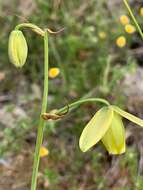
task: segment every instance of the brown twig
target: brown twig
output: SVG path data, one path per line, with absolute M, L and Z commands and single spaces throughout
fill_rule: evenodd
M 57 113 L 56 114 L 57 110 L 54 110 L 49 113 L 45 113 L 40 116 L 45 120 L 56 120 L 60 119 L 66 115 L 69 111 L 69 107 L 67 104 L 67 108 L 66 112 L 62 113 Z
M 65 30 L 65 26 L 64 28 L 59 29 L 61 30 L 55 31 L 54 31 L 48 28 L 44 30 L 48 31 L 50 34 L 58 34 Z

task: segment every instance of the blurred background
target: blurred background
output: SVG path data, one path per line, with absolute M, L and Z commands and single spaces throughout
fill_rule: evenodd
M 51 28 L 54 32 L 64 27 L 64 31 L 56 35 L 51 34 L 49 38 L 49 60 L 50 64 L 49 77 L 49 87 L 48 110 L 59 108 L 80 98 L 87 97 L 102 97 L 143 119 L 143 43 L 130 18 L 121 0 L 89 0 L 74 0 L 70 1 L 62 0 L 6 0 L 4 1 L 0 0 L 0 112 L 0 190 L 28 190 L 30 186 L 31 174 L 36 136 L 36 132 L 41 106 L 41 100 L 43 85 L 43 42 L 41 38 L 27 29 L 23 30 L 27 40 L 29 49 L 28 57 L 25 66 L 21 69 L 17 69 L 9 62 L 7 50 L 9 34 L 18 23 L 27 22 L 31 22 L 43 28 Z M 101 106 L 100 104 L 96 105 L 86 104 L 68 115 L 62 120 L 55 122 L 49 121 L 45 129 L 43 146 L 48 152 L 47 156 L 42 155 L 38 180 L 38 190 L 45 190 L 143 190 L 143 130 L 131 123 L 125 120 L 127 149 L 126 153 L 120 156 L 109 156 L 101 144 L 99 144 L 91 150 L 84 154 L 79 150 L 78 143 L 81 132 L 85 125 Z M 129 2 L 136 17 L 141 26 L 143 26 L 143 4 L 142 0 L 130 0 Z

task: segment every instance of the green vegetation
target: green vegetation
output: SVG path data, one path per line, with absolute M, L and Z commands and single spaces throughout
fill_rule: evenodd
M 2 56 L 0 58 L 0 77 L 2 96 L 2 108 L 0 114 L 2 114 L 0 123 L 2 135 L 0 150 L 1 157 L 5 159 L 9 153 L 14 152 L 15 156 L 20 154 L 23 155 L 22 151 L 29 145 L 31 153 L 29 164 L 33 159 L 34 145 L 35 145 L 37 125 L 40 112 L 40 107 L 43 85 L 43 54 L 42 39 L 38 38 L 34 33 L 23 31 L 28 43 L 29 50 L 27 62 L 23 69 L 17 70 L 10 65 L 7 54 L 8 35 L 15 25 L 24 21 L 36 24 L 42 28 L 49 28 L 53 31 L 61 31 L 56 34 L 54 33 L 49 35 L 49 87 L 48 110 L 57 109 L 79 99 L 87 99 L 93 97 L 98 97 L 109 100 L 110 103 L 118 105 L 126 109 L 127 103 L 127 97 L 125 96 L 123 83 L 127 74 L 132 75 L 139 69 L 140 60 L 133 51 L 140 47 L 141 41 L 137 31 L 142 32 L 137 23 L 137 30 L 123 5 L 119 8 L 110 4 L 103 0 L 99 2 L 92 0 L 90 3 L 78 1 L 45 1 L 41 0 L 34 3 L 34 11 L 30 10 L 27 17 L 25 10 L 22 17 L 16 16 L 10 13 L 6 18 L 4 10 L 9 8 L 4 3 L 0 4 L 2 8 L 0 12 L 3 24 L 0 35 Z M 123 155 L 119 157 L 109 156 L 100 145 L 90 151 L 86 155 L 80 152 L 78 146 L 78 140 L 84 126 L 94 113 L 100 108 L 100 104 L 94 104 L 88 103 L 83 105 L 77 110 L 67 114 L 70 110 L 69 106 L 64 107 L 64 113 L 58 115 L 57 110 L 51 113 L 50 117 L 57 116 L 63 117 L 63 120 L 54 120 L 47 122 L 44 132 L 44 145 L 49 151 L 48 157 L 42 158 L 38 184 L 38 189 L 70 189 L 113 189 L 142 189 L 141 163 L 139 161 L 141 158 L 140 147 L 137 151 L 136 146 L 139 142 L 134 139 L 132 144 L 128 143 L 128 137 L 135 139 L 136 134 L 132 133 L 129 128 L 127 131 L 127 152 Z M 137 20 L 142 24 L 142 17 L 141 6 L 137 5 L 134 10 Z M 16 0 L 11 8 L 13 13 L 19 9 L 15 10 Z M 134 113 L 139 114 L 133 110 Z M 43 113 L 47 110 L 44 109 Z

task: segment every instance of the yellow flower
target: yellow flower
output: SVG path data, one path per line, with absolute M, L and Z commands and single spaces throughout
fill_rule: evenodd
M 107 36 L 107 34 L 103 31 L 99 32 L 98 34 L 101 39 L 105 39 Z
M 143 16 L 143 7 L 141 7 L 140 10 L 140 15 Z
M 48 149 L 43 146 L 40 148 L 40 157 L 44 157 L 48 155 L 49 153 Z
M 124 153 L 126 149 L 125 134 L 125 129 L 122 121 L 122 117 L 123 117 L 140 126 L 143 127 L 143 120 L 142 120 L 135 116 L 123 110 L 116 106 L 112 105 L 101 108 L 99 111 L 98 110 L 95 114 L 85 127 L 82 132 L 79 142 L 79 146 L 81 150 L 81 151 L 85 152 L 88 150 L 100 141 L 102 141 L 102 142 L 109 154 L 120 154 Z
M 127 24 L 125 27 L 125 31 L 130 34 L 133 34 L 136 30 L 134 26 L 130 24 Z
M 125 15 L 121 15 L 120 17 L 120 21 L 122 25 L 125 25 L 129 23 L 129 18 Z
M 119 36 L 116 40 L 116 45 L 121 48 L 123 48 L 126 44 L 126 38 L 123 36 Z
M 58 76 L 60 72 L 59 68 L 54 67 L 50 69 L 49 70 L 49 76 L 50 78 L 54 78 Z

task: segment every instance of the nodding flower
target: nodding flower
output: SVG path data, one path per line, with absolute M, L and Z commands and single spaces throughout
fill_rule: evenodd
M 20 30 L 13 30 L 10 34 L 8 48 L 8 52 L 11 63 L 15 65 L 17 67 L 21 67 L 25 64 L 28 52 L 28 49 L 26 40 L 23 34 Z
M 112 106 L 107 106 L 102 108 L 98 111 L 96 113 L 86 126 L 83 131 L 80 137 L 79 144 L 81 151 L 85 152 L 96 144 L 100 141 L 102 141 L 102 142 L 109 154 L 120 154 L 124 153 L 126 149 L 125 136 L 125 129 L 122 121 L 122 117 L 123 117 L 143 127 L 143 120 L 142 120 L 135 116 L 129 113 L 124 111 L 118 107 L 114 106 L 110 105 Z

